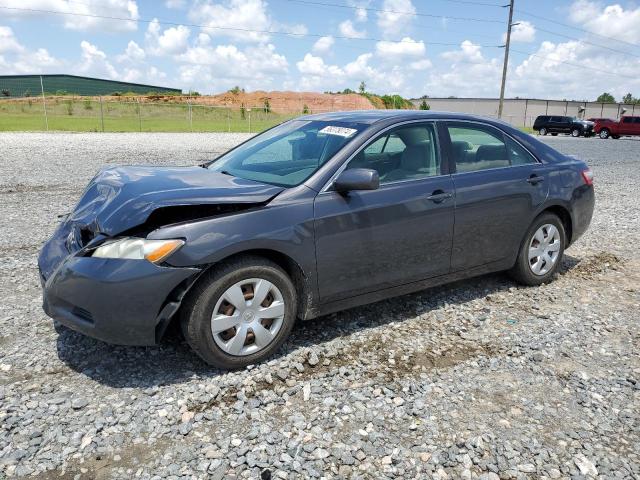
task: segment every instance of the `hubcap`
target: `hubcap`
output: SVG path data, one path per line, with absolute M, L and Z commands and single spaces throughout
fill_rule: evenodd
M 285 312 L 285 306 L 282 294 L 277 287 L 266 279 L 253 278 L 238 282 L 227 289 L 217 302 L 212 314 L 211 329 L 215 342 L 222 350 L 231 355 L 238 356 L 250 355 L 267 347 L 274 339 L 282 326 Z
M 558 259 L 561 245 L 561 240 L 560 233 L 554 225 L 550 224 L 545 224 L 538 229 L 533 236 L 530 242 L 528 254 L 529 264 L 531 271 L 536 275 L 542 276 L 548 273 L 554 266 Z

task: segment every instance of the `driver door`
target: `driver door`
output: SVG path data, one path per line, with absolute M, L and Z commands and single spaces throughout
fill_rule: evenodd
M 377 190 L 354 191 L 344 194 L 329 189 L 318 194 L 315 201 L 315 222 L 317 267 L 320 301 L 324 303 L 343 299 L 444 274 L 449 272 L 453 233 L 454 204 L 452 180 L 441 163 L 435 126 L 433 122 L 410 123 L 390 130 L 375 138 L 350 160 L 346 168 L 371 168 L 378 171 L 381 185 Z M 383 145 L 392 146 L 391 151 L 386 151 Z

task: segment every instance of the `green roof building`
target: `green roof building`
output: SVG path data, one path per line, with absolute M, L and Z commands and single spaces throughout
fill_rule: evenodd
M 49 75 L 0 75 L 0 98 L 11 98 L 41 95 L 43 90 L 46 94 L 73 94 L 83 96 L 94 96 L 133 92 L 141 95 L 150 93 L 167 94 L 182 94 L 180 89 L 102 79 L 62 74 L 53 74 Z

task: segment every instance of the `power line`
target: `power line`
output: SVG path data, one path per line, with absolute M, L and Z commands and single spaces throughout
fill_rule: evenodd
M 557 63 L 564 64 L 571 66 L 590 70 L 610 75 L 633 80 L 638 79 L 635 77 L 626 75 L 613 72 L 606 70 L 579 64 L 573 63 L 567 61 L 561 60 L 548 56 L 540 55 L 536 53 L 517 50 L 511 48 L 511 51 L 521 54 L 527 55 L 538 58 L 543 59 L 549 60 Z
M 575 26 L 542 16 L 526 11 L 520 9 L 516 9 L 517 12 L 525 15 L 552 23 L 569 28 L 587 33 L 604 39 L 611 40 L 626 44 L 630 46 L 636 47 L 640 47 L 640 44 L 637 44 L 613 37 L 603 35 L 592 32 L 586 29 Z
M 312 33 L 304 33 L 288 31 L 250 29 L 239 27 L 216 26 L 188 23 L 184 23 L 155 19 L 151 20 L 142 18 L 135 19 L 122 17 L 74 12 L 66 12 L 51 10 L 1 6 L 0 4 L 0 9 L 31 12 L 92 18 L 120 21 L 139 23 L 150 23 L 157 22 L 158 24 L 172 26 L 183 26 L 195 28 L 242 32 L 251 33 L 257 33 L 290 36 L 297 37 L 306 37 L 319 38 L 329 36 L 339 39 L 396 43 L 413 44 L 420 44 L 422 42 L 407 39 L 400 39 L 396 40 L 371 37 L 366 37 Z M 459 42 L 428 42 L 421 41 L 427 45 L 452 46 L 458 46 Z M 497 45 L 480 45 L 478 46 L 489 48 L 497 47 Z
M 598 48 L 608 50 L 613 52 L 638 58 L 640 58 L 640 55 L 635 54 L 609 47 L 605 45 L 594 43 L 586 40 L 552 31 L 547 30 L 536 26 L 535 28 L 539 31 L 553 35 L 571 40 L 579 41 L 585 44 Z
M 422 17 L 436 18 L 448 20 L 477 22 L 492 23 L 504 23 L 500 20 L 469 17 L 461 17 L 429 14 L 421 12 L 414 12 L 390 10 L 368 7 L 361 7 L 349 5 L 333 3 L 329 3 L 310 0 L 286 0 L 290 2 L 310 5 L 323 6 L 341 8 L 356 10 L 362 10 L 376 12 Z M 463 3 L 463 0 L 456 0 L 458 2 Z M 468 3 L 465 0 L 464 3 Z

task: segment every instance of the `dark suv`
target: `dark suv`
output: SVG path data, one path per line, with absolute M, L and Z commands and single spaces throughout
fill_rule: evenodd
M 546 115 L 542 116 L 538 116 L 535 121 L 532 129 L 536 131 L 541 135 L 546 135 L 548 132 L 555 136 L 559 133 L 564 133 L 569 134 L 574 137 L 584 136 L 587 137 L 593 134 L 594 123 L 589 121 L 577 119 L 576 117 L 562 116 L 551 116 Z

